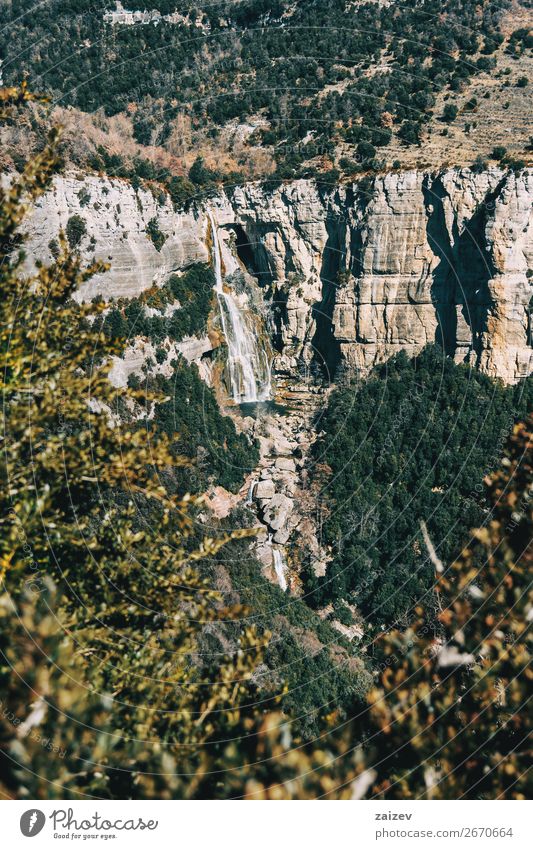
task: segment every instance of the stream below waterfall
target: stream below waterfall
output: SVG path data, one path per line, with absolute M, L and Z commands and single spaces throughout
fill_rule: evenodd
M 286 569 L 281 551 L 279 549 L 273 548 L 273 556 L 274 568 L 278 583 L 282 591 L 286 590 L 288 586 L 285 574 Z
M 286 378 L 277 381 L 277 396 L 281 403 L 257 405 L 256 416 L 242 416 L 242 406 L 236 419 L 247 423 L 248 432 L 259 441 L 260 459 L 256 468 L 249 474 L 240 491 L 240 497 L 256 516 L 261 530 L 254 546 L 256 555 L 262 565 L 264 575 L 277 584 L 283 592 L 299 593 L 301 585 L 295 565 L 299 560 L 296 547 L 303 548 L 311 557 L 316 576 L 324 573 L 331 556 L 321 545 L 314 518 L 305 506 L 308 500 L 306 494 L 310 465 L 313 461 L 311 448 L 317 436 L 316 417 L 327 402 L 328 388 L 311 382 L 307 383 L 296 377 Z

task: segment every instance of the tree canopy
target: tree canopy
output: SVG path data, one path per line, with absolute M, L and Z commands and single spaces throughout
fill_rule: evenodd
M 325 511 L 324 542 L 332 547 L 334 557 L 323 578 L 315 578 L 312 563 L 308 563 L 306 587 L 312 604 L 317 607 L 341 598 L 355 602 L 370 627 L 390 626 L 394 621 L 407 623 L 416 603 L 431 604 L 433 569 L 421 537 L 420 520 L 424 518 L 440 558 L 446 562 L 453 558 L 468 540 L 469 528 L 480 524 L 487 511 L 481 483 L 484 475 L 498 465 L 505 441 L 515 421 L 531 410 L 533 383 L 531 378 L 512 388 L 463 364 L 456 364 L 438 348 L 430 346 L 411 361 L 403 352 L 376 369 L 366 382 L 336 390 L 319 424 L 324 436 L 315 445 L 315 475 L 320 475 L 324 463 L 331 469 L 329 479 L 321 483 L 319 499 Z

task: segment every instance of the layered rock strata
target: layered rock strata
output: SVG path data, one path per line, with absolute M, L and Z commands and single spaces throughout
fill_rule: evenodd
M 270 308 L 272 335 L 277 352 L 276 369 L 293 375 L 316 362 L 332 374 L 341 366 L 363 373 L 401 349 L 412 355 L 427 343 L 438 340 L 457 361 L 467 361 L 492 375 L 513 383 L 531 371 L 530 303 L 533 293 L 533 229 L 531 217 L 533 178 L 526 170 L 518 174 L 495 168 L 480 172 L 453 169 L 437 174 L 418 172 L 391 173 L 326 190 L 309 181 L 297 181 L 272 188 L 250 183 L 208 201 L 220 228 L 228 230 L 243 267 L 258 279 Z M 50 245 L 74 214 L 83 218 L 87 230 L 80 244 L 83 254 L 112 263 L 112 270 L 87 282 L 78 296 L 132 297 L 196 261 L 208 261 L 206 204 L 188 212 L 175 211 L 168 197 L 154 197 L 148 190 L 134 190 L 128 182 L 90 176 L 57 178 L 51 191 L 41 200 L 28 226 L 30 236 L 28 268 L 35 258 L 51 260 Z M 158 251 L 150 236 L 150 222 L 155 222 L 165 241 Z

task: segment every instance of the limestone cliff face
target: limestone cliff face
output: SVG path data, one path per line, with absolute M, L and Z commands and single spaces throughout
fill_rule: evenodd
M 481 173 L 455 169 L 436 174 L 413 172 L 393 173 L 326 191 L 311 181 L 295 181 L 271 190 L 259 184 L 248 184 L 210 200 L 218 225 L 233 234 L 233 250 L 247 270 L 258 278 L 270 307 L 278 370 L 291 372 L 316 360 L 332 370 L 343 363 L 364 373 L 373 365 L 402 349 L 412 355 L 428 342 L 438 340 L 457 361 L 468 361 L 490 374 L 513 382 L 531 371 L 529 304 L 533 294 L 533 282 L 527 271 L 533 267 L 532 176 L 490 169 Z M 86 220 L 87 232 L 81 246 L 85 253 L 112 262 L 112 271 L 89 282 L 79 296 L 88 298 L 100 291 L 105 297 L 131 296 L 192 262 L 208 260 L 206 211 L 175 213 L 169 200 L 159 204 L 147 191 L 134 191 L 126 182 L 89 177 L 57 179 L 53 191 L 43 198 L 29 225 L 31 256 L 49 259 L 48 243 L 74 213 Z M 153 218 L 167 239 L 158 253 L 146 232 Z
M 416 172 L 393 173 L 377 178 L 371 187 L 356 184 L 324 194 L 312 183 L 300 181 L 267 193 L 257 185 L 235 190 L 230 207 L 220 211 L 231 225 L 231 215 L 249 237 L 258 278 L 269 284 L 280 312 L 279 326 L 283 364 L 295 367 L 297 360 L 323 359 L 331 368 L 339 359 L 365 372 L 374 364 L 403 349 L 412 355 L 429 341 L 439 340 L 458 361 L 468 360 L 489 373 L 511 382 L 530 372 L 532 351 L 529 335 L 529 303 L 533 293 L 533 281 L 527 275 L 533 261 L 532 176 L 493 169 L 477 174 L 466 168 L 433 175 Z
M 51 260 L 50 241 L 56 238 L 60 228 L 66 229 L 69 218 L 76 215 L 84 220 L 87 231 L 79 246 L 87 259 L 94 258 L 111 264 L 112 270 L 104 275 L 97 275 L 85 284 L 79 293 L 80 299 L 88 300 L 100 293 L 107 299 L 123 297 L 131 298 L 155 284 L 163 284 L 171 273 L 198 261 L 208 261 L 208 251 L 201 233 L 201 222 L 192 215 L 176 213 L 170 199 L 163 194 L 161 203 L 150 191 L 135 191 L 128 181 L 87 176 L 79 178 L 73 176 L 57 178 L 51 190 L 39 200 L 27 227 L 30 235 L 29 266 L 32 258 Z M 149 224 L 154 219 L 166 240 L 159 252 L 148 234 Z

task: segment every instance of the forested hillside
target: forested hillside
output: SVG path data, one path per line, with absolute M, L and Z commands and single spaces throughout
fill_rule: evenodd
M 533 385 L 531 378 L 513 388 L 444 357 L 438 348 L 429 347 L 411 361 L 402 353 L 378 368 L 366 383 L 336 390 L 319 425 L 325 433 L 315 446 L 315 476 L 320 480 L 320 503 L 325 541 L 332 546 L 334 558 L 323 578 L 314 577 L 312 561 L 308 567 L 306 586 L 310 601 L 315 607 L 344 599 L 358 606 L 370 630 L 396 622 L 405 628 L 417 603 L 429 608 L 435 603 L 431 591 L 434 571 L 419 524 L 424 519 L 439 558 L 449 563 L 468 541 L 470 528 L 489 520 L 481 482 L 499 463 L 502 447 L 514 422 L 532 409 Z
M 108 0 L 57 0 L 36 6 L 29 0 L 13 0 L 5 5 L 0 47 L 5 82 L 15 82 L 26 72 L 32 84 L 50 93 L 55 104 L 93 112 L 102 108 L 107 116 L 122 112 L 131 118 L 135 140 L 143 145 L 166 146 L 175 153 L 184 152 L 198 129 L 207 144 L 214 144 L 228 122 L 241 123 L 248 148 L 269 150 L 279 177 L 315 173 L 316 167 L 328 161 L 349 172 L 379 166 L 383 149 L 394 136 L 405 146 L 418 144 L 424 126 L 434 113 L 437 95 L 446 89 L 449 102 L 438 106 L 443 128 L 457 117 L 456 95 L 479 73 L 490 72 L 504 37 L 500 29 L 501 16 L 509 5 L 508 0 L 407 0 L 403 3 L 350 2 L 346 0 L 295 0 L 223 2 L 197 7 L 180 7 L 173 21 L 133 26 L 107 23 L 103 15 L 115 6 Z M 518 29 L 506 47 L 510 62 L 532 46 L 526 29 Z M 175 12 L 175 4 L 164 0 L 151 0 L 140 5 L 167 15 Z M 340 144 L 346 151 L 342 163 L 333 153 Z M 477 98 L 466 111 L 476 113 Z

